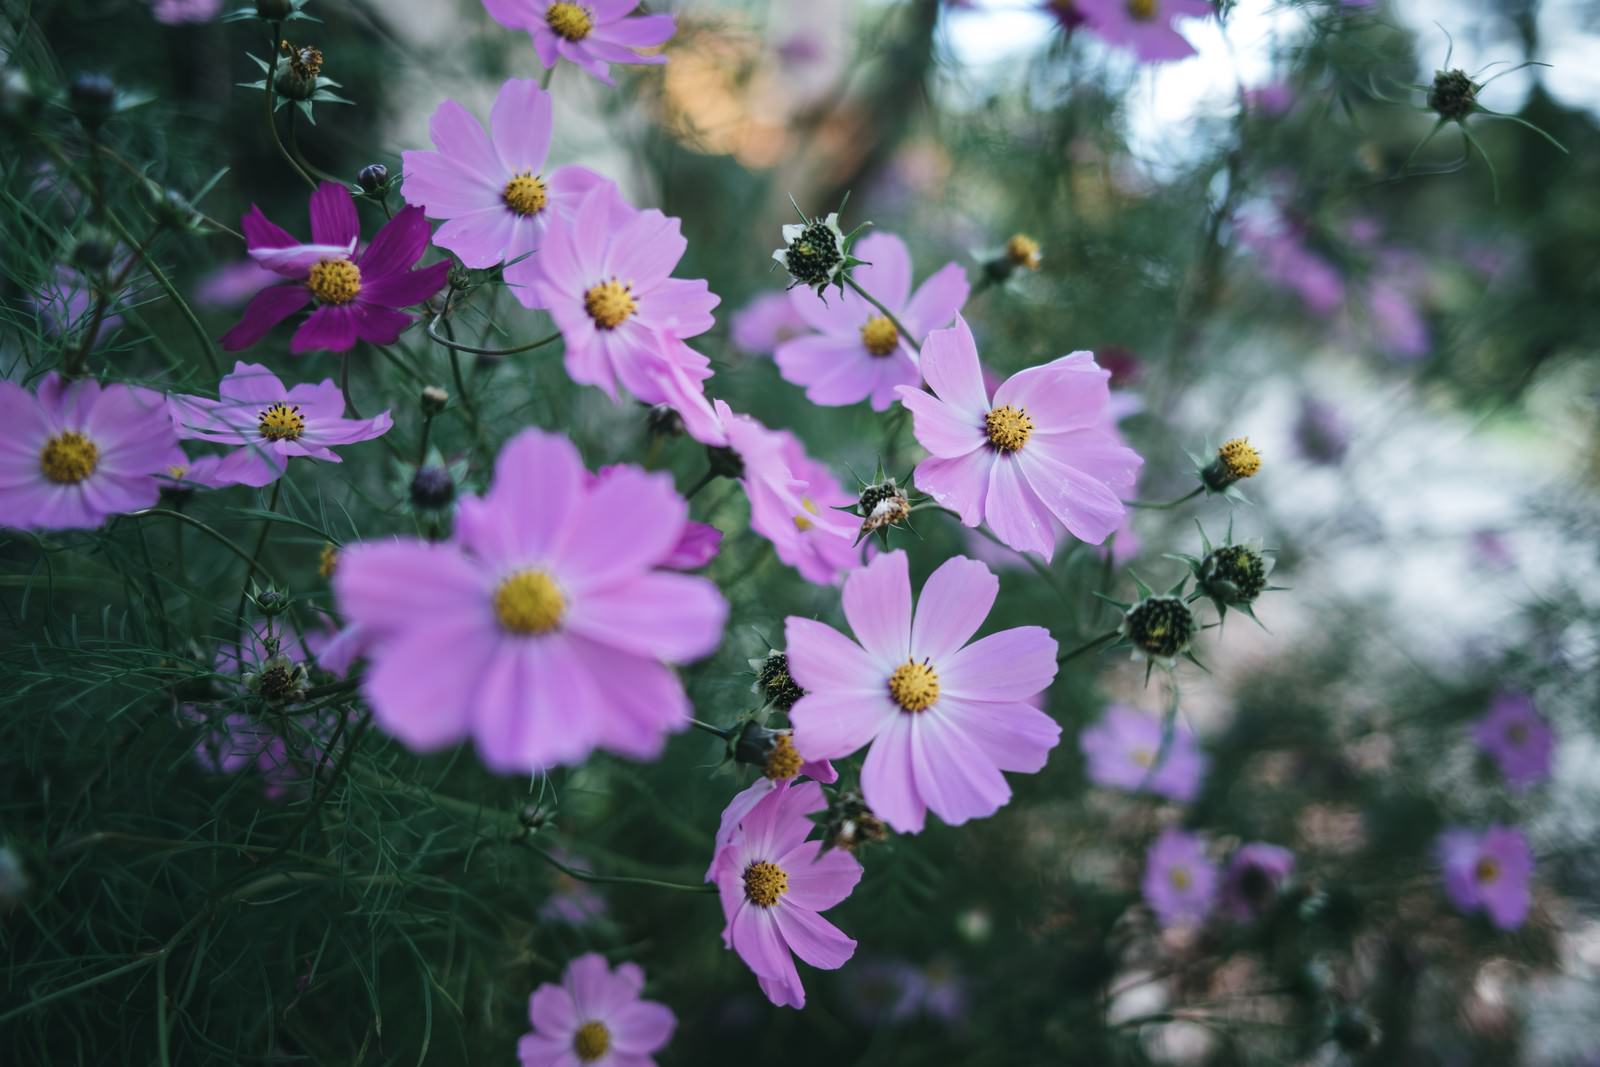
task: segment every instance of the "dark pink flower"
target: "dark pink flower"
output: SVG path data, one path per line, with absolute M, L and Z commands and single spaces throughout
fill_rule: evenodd
M 1485 912 L 1496 927 L 1502 930 L 1516 929 L 1524 923 L 1531 906 L 1531 881 L 1534 863 L 1526 838 L 1515 828 L 1494 825 L 1481 833 L 1466 829 L 1451 829 L 1442 834 L 1436 846 L 1446 893 L 1457 907 L 1466 912 Z
M 645 983 L 644 971 L 635 963 L 621 963 L 613 971 L 599 953 L 588 953 L 570 962 L 559 985 L 544 983 L 531 995 L 528 1012 L 534 1031 L 522 1036 L 517 1047 L 522 1067 L 654 1067 L 653 1055 L 668 1044 L 676 1027 L 675 1015 L 663 1003 L 639 999 Z
M 664 54 L 642 55 L 635 50 L 664 44 L 674 33 L 674 18 L 667 13 L 628 17 L 639 4 L 639 0 L 482 0 L 489 15 L 506 27 L 528 31 L 541 64 L 549 70 L 563 57 L 609 86 L 615 83 L 609 72 L 610 63 L 655 65 L 667 62 Z

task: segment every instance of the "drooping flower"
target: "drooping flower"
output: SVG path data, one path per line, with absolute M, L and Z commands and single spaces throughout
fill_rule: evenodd
M 1219 904 L 1220 910 L 1237 922 L 1250 922 L 1263 916 L 1275 901 L 1284 884 L 1295 871 L 1295 858 L 1293 852 L 1279 846 L 1258 842 L 1245 844 L 1235 851 L 1224 875 Z
M 609 183 L 589 190 L 572 218 L 551 220 L 530 283 L 537 305 L 546 308 L 566 340 L 565 367 L 574 381 L 599 387 L 615 400 L 617 383 L 645 403 L 662 402 L 650 371 L 663 359 L 663 334 L 669 332 L 677 341 L 703 333 L 714 324 L 712 310 L 720 301 L 704 281 L 673 278 L 671 274 L 687 247 L 678 221 L 655 210 L 633 211 Z M 703 371 L 707 360 L 679 344 L 672 350 Z
M 1173 27 L 1172 20 L 1179 17 L 1205 17 L 1213 12 L 1212 5 L 1204 0 L 1072 0 L 1088 29 L 1111 45 L 1127 47 L 1143 62 L 1156 62 L 1180 59 L 1196 54 L 1196 49 Z
M 913 336 L 901 337 L 895 322 L 851 289 L 827 302 L 809 287 L 796 287 L 788 293 L 795 311 L 816 333 L 786 341 L 775 348 L 774 359 L 785 379 L 806 389 L 807 398 L 820 405 L 846 405 L 870 398 L 873 410 L 886 410 L 894 400 L 896 386 L 915 387 L 920 379 L 915 348 L 932 330 L 947 326 L 960 310 L 970 289 L 962 266 L 949 262 L 913 292 L 910 254 L 901 238 L 887 233 L 874 233 L 860 241 L 856 253 L 864 262 L 851 273 L 855 281 L 882 304 Z
M 1493 759 L 1513 789 L 1522 790 L 1549 777 L 1554 749 L 1554 736 L 1548 724 L 1536 709 L 1530 696 L 1524 693 L 1507 692 L 1496 695 L 1488 713 L 1475 724 L 1472 735 L 1479 747 Z
M 723 939 L 756 975 L 763 991 L 774 1005 L 803 1008 L 806 995 L 793 959 L 794 954 L 817 969 L 839 969 L 853 954 L 857 944 L 819 914 L 845 900 L 861 877 L 860 862 L 844 850 L 822 851 L 822 841 L 807 839 L 816 826 L 807 816 L 826 808 L 820 785 L 809 780 L 795 784 L 784 782 L 765 794 L 738 822 L 731 839 L 717 849 L 710 878 L 717 884 L 726 921 Z
M 584 0 L 575 3 L 564 0 L 482 0 L 489 15 L 504 26 L 528 32 L 540 63 L 549 70 L 563 57 L 607 85 L 615 85 L 608 68 L 611 63 L 657 65 L 666 63 L 665 54 L 640 55 L 637 49 L 663 45 L 674 33 L 674 16 L 665 13 L 628 17 L 638 6 L 640 0 Z
M 1161 833 L 1148 851 L 1142 886 L 1143 895 L 1163 927 L 1198 925 L 1209 915 L 1215 899 L 1219 878 L 1217 868 L 1207 856 L 1205 840 L 1199 836 L 1169 827 Z
M 735 346 L 747 353 L 755 355 L 771 355 L 779 345 L 806 332 L 806 320 L 801 317 L 787 292 L 769 292 L 759 296 L 731 316 L 730 333 Z
M 431 231 L 421 209 L 410 205 L 396 214 L 357 256 L 360 228 L 353 198 L 345 186 L 324 181 L 309 198 L 313 244 L 303 244 L 269 220 L 254 204 L 241 223 L 251 258 L 291 283 L 265 288 L 252 299 L 239 322 L 222 337 L 222 346 L 232 352 L 256 344 L 275 326 L 314 300 L 317 306 L 296 331 L 289 347 L 293 354 L 316 350 L 347 351 L 360 339 L 376 345 L 392 344 L 412 319 L 400 309 L 423 303 L 444 286 L 450 265 L 448 260 L 413 269 L 427 248 Z
M 984 564 L 960 556 L 947 560 L 925 582 L 914 618 L 907 556 L 899 550 L 880 555 L 845 579 L 841 602 L 856 641 L 817 621 L 791 616 L 785 622 L 790 671 L 807 693 L 790 711 L 797 746 L 812 758 L 840 759 L 870 744 L 860 780 L 867 804 L 898 833 L 920 832 L 929 808 L 951 825 L 994 814 L 1011 796 L 1003 771 L 1036 773 L 1060 738 L 1060 728 L 1047 714 L 1025 702 L 1048 687 L 1056 673 L 1056 643 L 1042 627 L 1011 628 L 967 644 L 992 608 L 1000 583 Z
M 344 419 L 345 402 L 342 390 L 332 379 L 288 387 L 265 366 L 241 362 L 218 385 L 219 400 L 183 395 L 170 397 L 170 411 L 180 437 L 240 446 L 222 459 L 211 476 L 220 482 L 261 487 L 282 477 L 292 456 L 337 463 L 342 459 L 331 448 L 375 439 L 392 429 L 392 418 L 386 410 L 370 419 Z
M 545 982 L 530 996 L 529 1015 L 533 1031 L 520 1037 L 517 1054 L 525 1067 L 654 1067 L 653 1055 L 666 1046 L 676 1027 L 676 1017 L 666 1005 L 639 998 L 646 982 L 643 970 L 633 962 L 622 963 L 613 970 L 599 953 L 588 953 L 570 961 L 559 985 Z
M 1077 352 L 1013 375 L 995 391 L 992 405 L 982 380 L 976 345 L 964 320 L 957 315 L 955 328 L 931 332 L 922 349 L 922 371 L 934 393 L 903 385 L 896 390 L 914 417 L 914 435 L 931 456 L 916 467 L 915 484 L 939 503 L 958 512 L 964 525 L 975 527 L 984 521 L 1010 547 L 1052 558 L 1058 529 L 1064 528 L 1078 539 L 1097 545 L 1121 525 L 1127 511 L 1121 499 L 1135 484 L 1143 460 L 1107 429 L 1108 375 L 1087 352 Z
M 1081 732 L 1078 742 L 1086 760 L 1089 779 L 1098 785 L 1131 791 L 1146 791 L 1182 803 L 1191 802 L 1199 792 L 1207 761 L 1188 725 L 1173 719 L 1170 738 L 1162 721 L 1126 705 L 1116 704 L 1107 707 L 1099 722 Z
M 51 371 L 32 394 L 12 382 L 0 382 L 0 423 L 7 429 L 0 441 L 0 524 L 16 529 L 86 529 L 98 527 L 107 517 L 155 505 L 162 486 L 161 476 L 181 453 L 161 395 L 147 389 L 118 384 L 103 386 L 92 380 L 67 381 Z
M 1443 870 L 1445 892 L 1457 907 L 1468 913 L 1484 912 L 1495 926 L 1502 930 L 1516 929 L 1524 923 L 1531 907 L 1531 881 L 1534 862 L 1526 837 L 1516 828 L 1495 825 L 1480 833 L 1467 829 L 1451 829 L 1442 834 L 1437 845 L 1437 854 Z
M 349 546 L 341 551 L 332 582 L 343 617 L 371 632 L 370 664 L 362 686 L 379 724 L 416 751 L 431 751 L 472 736 L 485 763 L 495 770 L 529 772 L 549 765 L 582 761 L 596 746 L 639 760 L 657 756 L 668 733 L 687 726 L 689 707 L 681 682 L 667 664 L 698 659 L 719 644 L 727 606 L 711 581 L 657 569 L 682 536 L 688 508 L 668 476 L 624 467 L 589 487 L 578 452 L 565 437 L 530 429 L 514 437 L 501 452 L 489 493 L 460 500 L 454 541 L 438 545 L 412 539 Z
M 589 191 L 609 181 L 586 167 L 569 165 L 544 173 L 552 134 L 552 97 L 532 80 L 512 78 L 503 83 L 492 108 L 488 135 L 468 110 L 454 100 L 442 101 L 429 120 L 434 151 L 413 150 L 402 152 L 406 202 L 422 208 L 428 217 L 447 220 L 434 234 L 432 243 L 455 253 L 468 268 L 487 268 L 503 262 L 518 261 L 504 273 L 513 295 L 526 306 L 537 307 L 531 281 L 538 271 L 529 258 L 542 244 L 552 217 L 570 218 Z

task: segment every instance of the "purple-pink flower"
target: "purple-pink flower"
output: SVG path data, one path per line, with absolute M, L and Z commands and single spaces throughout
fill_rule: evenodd
M 552 97 L 532 80 L 508 79 L 501 87 L 491 110 L 489 134 L 462 105 L 451 99 L 440 104 L 430 119 L 430 134 L 436 151 L 403 151 L 404 193 L 407 202 L 422 208 L 428 217 L 448 220 L 435 232 L 432 243 L 455 253 L 468 268 L 484 268 L 519 259 L 504 275 L 514 296 L 526 306 L 534 307 L 534 291 L 528 282 L 536 270 L 526 257 L 540 248 L 552 217 L 570 218 L 589 191 L 609 181 L 587 168 L 569 165 L 544 173 L 552 135 Z
M 376 345 L 392 344 L 412 319 L 400 309 L 423 303 L 444 286 L 450 266 L 448 260 L 413 269 L 428 247 L 430 229 L 421 209 L 410 205 L 395 215 L 358 256 L 360 225 L 353 199 L 346 186 L 325 181 L 310 196 L 312 243 L 304 244 L 270 221 L 255 204 L 241 220 L 249 254 L 256 262 L 291 282 L 263 289 L 251 300 L 239 322 L 222 337 L 222 346 L 232 352 L 256 344 L 276 325 L 314 301 L 317 306 L 296 331 L 289 347 L 293 354 L 316 350 L 347 351 L 360 339 Z
M 1257 842 L 1243 845 L 1233 853 L 1224 875 L 1219 904 L 1220 910 L 1237 922 L 1250 922 L 1264 915 L 1275 901 L 1284 884 L 1295 871 L 1295 856 L 1290 850 L 1275 845 Z
M 1535 707 L 1531 697 L 1524 693 L 1506 692 L 1496 695 L 1489 711 L 1473 728 L 1473 736 L 1480 749 L 1491 756 L 1510 785 L 1518 791 L 1549 778 L 1555 745 L 1553 732 Z
M 1080 733 L 1079 744 L 1086 760 L 1088 777 L 1097 785 L 1133 791 L 1147 791 L 1181 803 L 1191 802 L 1198 793 L 1207 762 L 1188 726 L 1173 719 L 1170 739 L 1164 737 L 1166 730 L 1162 720 L 1122 704 L 1109 705 L 1098 722 Z
M 850 853 L 837 849 L 823 852 L 821 840 L 806 840 L 816 827 L 809 817 L 827 806 L 819 784 L 809 781 L 793 784 L 786 782 L 769 792 L 740 819 L 731 839 L 717 849 L 712 871 L 725 914 L 724 944 L 734 950 L 756 975 L 763 991 L 774 1005 L 803 1008 L 806 995 L 792 956 L 820 969 L 831 970 L 841 967 L 852 955 L 857 944 L 819 914 L 845 900 L 860 879 L 862 867 Z
M 662 1003 L 640 999 L 646 980 L 642 968 L 630 961 L 611 969 L 599 953 L 588 953 L 569 962 L 560 984 L 547 983 L 538 987 L 529 1000 L 529 1016 L 534 1030 L 520 1038 L 517 1052 L 524 1067 L 655 1067 L 653 1056 L 669 1043 L 677 1023 L 673 1012 Z
M 732 799 L 722 813 L 716 837 L 712 864 L 706 874 L 706 881 L 715 881 L 716 854 L 735 837 L 740 823 L 767 795 L 787 782 L 797 778 L 806 778 L 822 783 L 835 783 L 839 774 L 828 760 L 809 760 L 800 755 L 801 761 L 797 770 L 786 778 L 765 772 Z M 786 735 L 789 739 L 787 743 L 793 751 L 792 731 Z M 784 769 L 774 765 L 773 772 Z
M 362 687 L 380 725 L 416 751 L 431 751 L 472 736 L 485 763 L 498 771 L 530 772 L 555 764 L 580 762 L 597 746 L 638 760 L 657 757 L 668 734 L 686 727 L 690 708 L 681 681 L 668 665 L 705 657 L 719 644 L 728 606 L 710 580 L 659 569 L 681 540 L 689 508 L 667 476 L 624 467 L 591 484 L 575 447 L 563 437 L 530 428 L 510 440 L 497 460 L 493 484 L 486 496 L 461 499 L 453 541 L 439 545 L 411 539 L 353 545 L 341 551 L 333 582 L 341 614 L 370 633 L 370 663 Z
M 1194 47 L 1173 27 L 1172 20 L 1178 17 L 1203 17 L 1212 14 L 1212 5 L 1204 0 L 1074 0 L 1076 7 L 1090 30 L 1110 44 L 1130 48 L 1142 62 L 1156 62 L 1180 59 L 1196 54 Z
M 903 338 L 893 320 L 851 289 L 825 300 L 808 287 L 798 286 L 788 291 L 794 310 L 816 333 L 791 339 L 777 346 L 773 357 L 785 379 L 806 389 L 807 398 L 818 405 L 846 405 L 870 398 L 873 410 L 884 411 L 894 402 L 896 386 L 915 387 L 920 379 L 915 349 L 932 330 L 947 326 L 960 310 L 970 291 L 964 271 L 958 263 L 948 263 L 913 292 L 911 257 L 902 239 L 889 233 L 875 233 L 860 241 L 853 254 L 866 262 L 851 273 L 858 284 L 879 301 L 912 336 Z
M 796 746 L 811 759 L 840 759 L 870 744 L 860 780 L 867 805 L 899 833 L 920 832 L 929 808 L 950 825 L 992 814 L 1012 795 L 1002 772 L 1036 773 L 1060 737 L 1060 726 L 1027 701 L 1048 687 L 1057 672 L 1056 643 L 1042 627 L 1017 627 L 968 643 L 991 611 L 1000 583 L 984 564 L 960 556 L 947 560 L 926 580 L 914 615 L 907 556 L 898 550 L 880 555 L 845 579 L 841 600 L 856 641 L 822 623 L 792 615 L 785 622 L 790 675 L 807 693 L 790 711 Z
M 1169 827 L 1160 834 L 1148 851 L 1142 885 L 1143 895 L 1163 927 L 1191 926 L 1203 922 L 1213 908 L 1219 877 L 1217 868 L 1207 855 L 1206 843 L 1200 836 Z
M 283 476 L 290 458 L 299 457 L 337 463 L 342 459 L 331 448 L 376 439 L 392 428 L 392 419 L 387 410 L 369 419 L 346 419 L 344 393 L 332 379 L 288 387 L 265 366 L 241 362 L 218 384 L 219 400 L 181 394 L 168 399 L 179 437 L 239 446 L 222 459 L 210 476 L 219 483 L 261 487 Z
M 735 346 L 746 353 L 754 355 L 771 355 L 779 345 L 806 332 L 806 320 L 801 317 L 787 292 L 771 292 L 760 295 L 731 316 L 730 333 Z
M 575 3 L 564 0 L 482 0 L 489 15 L 506 27 L 528 31 L 541 64 L 549 70 L 563 57 L 609 86 L 615 83 L 609 72 L 609 64 L 664 64 L 667 58 L 662 54 L 640 55 L 636 49 L 662 45 L 674 35 L 674 18 L 668 14 L 653 14 L 630 17 L 640 0 L 584 0 Z
M 154 19 L 164 24 L 178 24 L 207 22 L 216 16 L 222 7 L 222 0 L 151 0 L 151 9 Z
M 1442 834 L 1437 845 L 1437 854 L 1443 870 L 1444 888 L 1451 901 L 1464 912 L 1484 912 L 1495 926 L 1502 930 L 1516 929 L 1524 923 L 1531 907 L 1532 854 L 1524 834 L 1514 828 L 1495 825 L 1480 833 L 1466 829 L 1451 829 Z
M 914 417 L 914 435 L 931 456 L 916 467 L 915 484 L 973 528 L 984 521 L 1007 546 L 1051 559 L 1061 527 L 1084 542 L 1099 544 L 1123 523 L 1126 510 L 1121 498 L 1132 490 L 1143 462 L 1135 452 L 1121 444 L 1107 417 L 1109 376 L 1088 352 L 1077 352 L 1013 375 L 997 388 L 992 404 L 983 382 L 976 345 L 965 321 L 958 315 L 953 329 L 933 331 L 922 347 L 922 370 L 933 393 L 903 385 L 896 390 Z
M 85 529 L 98 527 L 107 517 L 155 505 L 162 483 L 160 477 L 182 455 L 161 394 L 146 389 L 118 384 L 102 386 L 93 380 L 66 381 L 52 371 L 41 380 L 34 394 L 11 382 L 0 382 L 0 422 L 7 430 L 0 438 L 0 524 L 16 529 Z

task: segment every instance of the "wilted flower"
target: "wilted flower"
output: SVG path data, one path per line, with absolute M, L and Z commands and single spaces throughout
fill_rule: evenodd
M 1212 909 L 1218 885 L 1218 870 L 1207 856 L 1205 840 L 1199 836 L 1170 827 L 1162 831 L 1148 852 L 1142 886 L 1143 895 L 1163 927 L 1190 926 L 1203 922 Z
M 529 1016 L 534 1030 L 520 1038 L 517 1049 L 522 1067 L 567 1067 L 578 1064 L 606 1067 L 653 1067 L 652 1055 L 667 1045 L 677 1025 L 674 1013 L 662 1003 L 639 999 L 645 984 L 645 973 L 636 963 L 622 963 L 613 970 L 599 953 L 588 953 L 570 961 L 559 985 L 548 983 L 539 986 L 529 999 Z
M 1169 727 L 1162 720 L 1119 703 L 1107 707 L 1099 722 L 1081 732 L 1078 743 L 1086 759 L 1089 779 L 1098 785 L 1134 791 L 1147 791 L 1184 804 L 1192 801 L 1199 792 L 1207 762 L 1190 728 L 1174 716 Z
M 1437 845 L 1437 854 L 1443 869 L 1444 888 L 1453 903 L 1464 912 L 1485 912 L 1494 926 L 1502 930 L 1516 929 L 1523 924 L 1531 907 L 1531 880 L 1534 862 L 1526 837 L 1517 829 L 1495 825 L 1480 833 L 1466 829 L 1451 829 L 1441 835 Z
M 1219 908 L 1235 921 L 1246 922 L 1260 918 L 1273 904 L 1286 881 L 1292 876 L 1295 866 L 1294 854 L 1287 849 L 1266 843 L 1249 843 L 1240 847 L 1231 858 L 1224 876 Z
M 1507 692 L 1496 695 L 1489 711 L 1473 728 L 1473 737 L 1479 747 L 1493 759 L 1513 789 L 1522 790 L 1549 777 L 1555 745 L 1554 735 L 1546 721 L 1537 711 L 1531 697 L 1524 693 Z

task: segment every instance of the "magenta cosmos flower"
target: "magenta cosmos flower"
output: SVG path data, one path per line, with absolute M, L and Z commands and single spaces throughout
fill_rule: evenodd
M 639 0 L 584 0 L 575 3 L 564 0 L 484 0 L 484 7 L 493 18 L 508 28 L 528 31 L 541 64 L 549 70 L 563 57 L 607 85 L 613 85 L 609 63 L 662 65 L 667 59 L 661 54 L 641 55 L 635 49 L 661 45 L 671 38 L 675 29 L 673 15 L 657 14 L 628 17 L 639 5 Z
M 920 379 L 915 349 L 931 330 L 949 325 L 964 303 L 970 290 L 964 271 L 957 263 L 948 263 L 913 292 L 910 254 L 901 238 L 887 233 L 874 233 L 861 241 L 853 254 L 866 262 L 851 273 L 857 283 L 886 307 L 913 336 L 901 337 L 895 323 L 850 289 L 826 302 L 811 289 L 800 285 L 788 292 L 794 310 L 817 333 L 778 344 L 773 357 L 785 379 L 806 389 L 806 397 L 818 405 L 846 405 L 870 398 L 873 410 L 884 411 L 893 403 L 897 386 L 914 387 Z
M 806 995 L 792 956 L 820 969 L 835 970 L 851 958 L 857 944 L 819 914 L 845 900 L 860 879 L 863 868 L 849 852 L 837 849 L 823 852 L 821 840 L 806 840 L 815 827 L 809 816 L 827 807 L 821 788 L 815 781 L 785 783 L 765 795 L 739 822 L 731 839 L 716 851 L 711 877 L 718 887 L 726 922 L 722 938 L 754 972 L 764 993 L 774 1005 L 804 1008 Z
M 1111 45 L 1127 47 L 1144 63 L 1180 59 L 1196 54 L 1194 47 L 1172 26 L 1172 19 L 1179 17 L 1205 17 L 1214 11 L 1208 0 L 1073 0 L 1088 29 Z
M 293 283 L 265 288 L 252 299 L 239 322 L 221 338 L 224 349 L 235 351 L 254 345 L 276 325 L 314 300 L 317 306 L 292 336 L 290 351 L 296 353 L 323 349 L 346 352 L 360 339 L 376 345 L 392 344 L 412 319 L 400 309 L 424 302 L 444 286 L 450 265 L 446 260 L 413 270 L 429 244 L 430 229 L 421 209 L 408 205 L 382 227 L 367 248 L 357 255 L 360 227 L 354 202 L 346 186 L 324 181 L 309 198 L 313 244 L 303 244 L 269 220 L 255 205 L 241 220 L 249 254 L 259 264 Z
M 1145 790 L 1184 804 L 1193 800 L 1199 790 L 1207 763 L 1190 728 L 1174 719 L 1171 737 L 1163 744 L 1165 729 L 1162 720 L 1124 705 L 1109 705 L 1098 722 L 1081 733 L 1078 742 L 1086 760 L 1088 777 L 1097 785 L 1132 791 Z
M 635 963 L 621 963 L 613 971 L 599 953 L 588 953 L 571 961 L 558 984 L 542 984 L 530 997 L 529 1016 L 534 1029 L 519 1040 L 518 1053 L 523 1067 L 654 1067 L 653 1055 L 668 1044 L 676 1027 L 675 1015 L 664 1004 L 639 998 L 645 983 L 644 971 Z
M 1109 403 L 1108 375 L 1088 352 L 1077 352 L 1013 375 L 996 389 L 992 404 L 984 385 L 976 346 L 966 322 L 958 315 L 955 327 L 930 334 L 922 349 L 922 369 L 933 394 L 905 385 L 897 389 L 903 403 L 913 412 L 915 437 L 932 456 L 916 466 L 915 484 L 973 528 L 985 521 L 1004 543 L 1019 551 L 1032 551 L 1050 560 L 1061 527 L 1084 542 L 1098 544 L 1122 525 L 1126 511 L 1121 497 L 1133 489 L 1143 460 L 1120 442 L 1105 412 Z
M 91 380 L 67 382 L 53 372 L 43 377 L 34 395 L 12 382 L 0 382 L 0 420 L 7 430 L 0 438 L 0 524 L 17 529 L 85 529 L 98 527 L 107 517 L 155 505 L 160 494 L 161 478 L 182 455 L 162 396 L 150 390 L 118 384 L 103 386 Z
M 1549 726 L 1536 709 L 1531 698 L 1523 693 L 1502 693 L 1495 698 L 1488 713 L 1474 725 L 1473 736 L 1479 747 L 1493 759 L 1509 783 L 1519 791 L 1549 777 L 1554 749 L 1554 736 Z
M 1443 871 L 1444 888 L 1451 901 L 1464 912 L 1485 912 L 1494 926 L 1502 930 L 1516 929 L 1524 923 L 1531 907 L 1531 880 L 1534 863 L 1526 838 L 1517 829 L 1495 825 L 1480 833 L 1465 829 L 1449 829 L 1438 839 L 1437 852 Z
M 1142 885 L 1143 895 L 1163 927 L 1198 925 L 1209 915 L 1215 899 L 1219 878 L 1217 868 L 1206 855 L 1206 842 L 1200 836 L 1169 827 L 1161 833 L 1148 851 Z
M 380 725 L 416 751 L 433 750 L 471 736 L 487 766 L 500 771 L 531 772 L 553 764 L 581 762 L 596 746 L 640 760 L 658 756 L 666 734 L 686 727 L 690 708 L 681 683 L 667 663 L 698 659 L 716 649 L 728 607 L 710 580 L 657 569 L 679 543 L 689 510 L 668 476 L 625 467 L 590 486 L 577 450 L 565 437 L 529 429 L 512 438 L 498 458 L 489 494 L 460 501 L 453 543 L 406 540 L 350 546 L 340 553 L 333 583 L 342 615 L 368 633 L 370 665 L 362 687 Z
M 871 744 L 860 778 L 866 803 L 898 833 L 919 833 L 929 808 L 951 825 L 995 813 L 1011 796 L 1002 772 L 1039 772 L 1059 738 L 1060 728 L 1047 714 L 1025 702 L 1048 687 L 1057 672 L 1056 643 L 1041 626 L 1005 630 L 968 644 L 994 604 L 1000 583 L 985 565 L 961 556 L 949 559 L 927 579 L 914 614 L 906 553 L 898 550 L 880 555 L 845 579 L 841 601 L 856 641 L 817 621 L 791 616 L 785 622 L 790 675 L 807 693 L 791 710 L 795 745 L 811 759 L 839 759 Z
M 233 371 L 219 382 L 217 400 L 194 396 L 171 396 L 170 412 L 181 439 L 195 439 L 240 446 L 223 458 L 211 475 L 217 482 L 262 487 L 284 475 L 290 457 L 302 457 L 328 462 L 342 462 L 331 448 L 379 438 L 393 426 L 387 410 L 370 419 L 344 419 L 345 402 L 341 388 L 331 379 L 288 387 L 265 366 L 237 362 Z
M 591 189 L 571 220 L 557 218 L 549 225 L 532 288 L 537 303 L 548 310 L 565 339 L 565 367 L 574 381 L 597 386 L 615 400 L 617 382 L 642 401 L 657 403 L 649 370 L 662 359 L 662 333 L 669 331 L 678 340 L 703 333 L 715 323 L 711 311 L 720 302 L 704 281 L 670 277 L 687 246 L 678 221 L 655 210 L 633 211 L 610 185 Z
M 1275 901 L 1284 884 L 1295 871 L 1295 858 L 1293 852 L 1279 846 L 1258 842 L 1242 845 L 1232 856 L 1224 875 L 1219 904 L 1221 910 L 1231 918 L 1239 922 L 1253 921 L 1265 914 Z
M 455 253 L 468 268 L 487 268 L 503 262 L 522 260 L 505 271 L 512 293 L 528 307 L 535 298 L 527 276 L 535 269 L 526 257 L 541 245 L 551 217 L 569 217 L 592 188 L 610 183 L 600 175 L 581 166 L 565 166 L 544 174 L 552 133 L 552 98 L 532 80 L 510 79 L 501 87 L 491 111 L 489 135 L 463 106 L 451 99 L 439 104 L 430 121 L 430 132 L 436 151 L 403 151 L 404 194 L 408 203 L 421 207 L 429 218 L 448 220 L 435 232 L 432 243 Z

